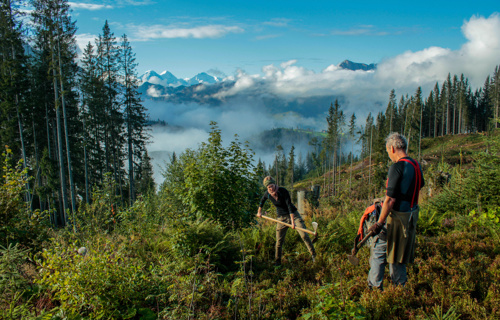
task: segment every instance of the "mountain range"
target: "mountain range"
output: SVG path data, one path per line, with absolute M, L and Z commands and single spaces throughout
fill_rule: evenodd
M 176 106 L 201 106 L 226 110 L 254 109 L 259 108 L 268 115 L 275 115 L 286 114 L 283 120 L 275 119 L 279 123 L 300 123 L 304 117 L 311 119 L 323 117 L 329 105 L 336 100 L 342 105 L 348 107 L 351 102 L 347 96 L 341 93 L 334 94 L 328 90 L 312 92 L 298 98 L 293 96 L 276 92 L 271 80 L 264 77 L 251 77 L 241 83 L 233 77 L 222 77 L 218 75 L 209 74 L 209 71 L 200 73 L 189 79 L 179 79 L 169 72 L 165 71 L 159 74 L 154 71 L 147 71 L 141 78 L 139 89 L 150 113 L 155 118 L 160 118 L 168 111 L 177 110 L 181 113 L 187 111 Z M 367 65 L 346 60 L 337 65 L 337 69 L 343 69 L 355 72 L 369 72 L 376 68 L 375 64 Z M 293 117 L 287 114 L 291 111 L 299 117 Z M 381 103 L 376 101 L 370 103 L 374 105 Z
M 152 70 L 150 70 L 140 76 L 140 86 L 147 83 L 164 87 L 171 87 L 176 88 L 182 86 L 187 87 L 202 84 L 215 84 L 224 81 L 224 78 L 209 74 L 205 72 L 202 72 L 190 78 L 182 79 L 183 78 L 178 78 L 169 71 L 164 71 L 159 74 Z M 348 60 L 345 60 L 338 65 L 339 68 L 354 71 L 360 70 L 364 71 L 368 71 L 376 69 L 377 65 L 373 64 L 356 63 Z
M 210 75 L 205 72 L 200 73 L 191 78 L 184 79 L 178 78 L 168 71 L 164 71 L 159 74 L 153 70 L 149 70 L 140 77 L 141 84 L 148 83 L 165 87 L 170 87 L 189 86 L 201 84 L 214 84 L 223 80 L 219 77 Z

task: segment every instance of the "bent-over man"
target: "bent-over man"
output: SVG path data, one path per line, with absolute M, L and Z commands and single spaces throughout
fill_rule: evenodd
M 290 195 L 287 189 L 278 186 L 273 178 L 269 176 L 264 178 L 263 183 L 267 190 L 262 197 L 260 203 L 258 210 L 257 217 L 262 217 L 262 209 L 266 200 L 270 200 L 276 208 L 277 214 L 277 220 L 290 224 L 294 230 L 296 225 L 305 229 L 306 227 L 302 218 L 296 207 L 292 203 Z M 288 226 L 278 223 L 276 229 L 276 240 L 275 263 L 276 266 L 281 266 L 282 250 Z M 313 262 L 314 261 L 316 253 L 312 242 L 308 234 L 297 229 L 306 246 L 312 257 Z

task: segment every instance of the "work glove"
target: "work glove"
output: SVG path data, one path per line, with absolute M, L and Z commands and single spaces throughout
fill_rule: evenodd
M 368 229 L 367 233 L 373 232 L 374 235 L 378 235 L 381 231 L 383 227 L 383 224 L 377 222 Z

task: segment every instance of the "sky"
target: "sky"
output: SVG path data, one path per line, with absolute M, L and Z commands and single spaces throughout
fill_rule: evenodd
M 167 70 L 180 78 L 188 78 L 205 71 L 218 72 L 231 76 L 242 71 L 249 74 L 261 74 L 264 66 L 295 60 L 298 65 L 314 72 L 320 72 L 332 64 L 336 65 L 346 59 L 367 64 L 380 62 L 409 51 L 416 52 L 433 46 L 457 51 L 466 41 L 461 29 L 464 22 L 474 17 L 488 18 L 500 10 L 498 1 L 432 1 L 324 1 L 262 0 L 243 1 L 237 0 L 197 1 L 110 0 L 106 1 L 94 1 L 70 2 L 78 28 L 77 38 L 82 48 L 101 33 L 106 19 L 116 37 L 127 35 L 136 54 L 139 75 L 149 70 L 160 72 Z
M 269 129 L 280 127 L 306 127 L 319 131 L 326 128 L 326 112 L 336 98 L 341 98 L 341 108 L 348 118 L 355 112 L 359 126 L 363 125 L 368 114 L 386 110 L 390 90 L 395 89 L 398 102 L 401 95 L 413 95 L 420 86 L 424 100 L 436 83 L 442 84 L 448 74 L 467 77 L 473 90 L 483 86 L 486 79 L 500 63 L 500 6 L 497 1 L 478 0 L 474 1 L 348 1 L 238 0 L 196 1 L 110 0 L 100 1 L 70 2 L 78 30 L 76 34 L 78 43 L 81 48 L 101 34 L 106 19 L 116 37 L 127 35 L 137 59 L 139 76 L 150 70 L 158 72 L 169 71 L 179 78 L 189 78 L 203 71 L 226 78 L 232 85 L 222 86 L 215 91 L 203 85 L 197 87 L 194 95 L 221 102 L 216 106 L 205 103 L 174 103 L 151 87 L 147 94 L 161 99 L 143 99 L 152 119 L 161 119 L 183 130 L 154 128 L 148 150 L 153 158 L 156 182 L 162 181 L 161 171 L 173 152 L 180 154 L 187 148 L 194 149 L 208 137 L 209 121 L 216 121 L 222 131 L 224 144 L 228 144 L 237 133 L 244 142 Z M 377 69 L 371 72 L 340 70 L 337 65 L 346 59 L 358 63 L 377 64 Z M 270 163 L 274 157 L 273 152 L 256 151 L 256 157 Z M 310 147 L 306 143 L 294 147 L 304 156 Z M 288 151 L 293 142 L 283 148 Z

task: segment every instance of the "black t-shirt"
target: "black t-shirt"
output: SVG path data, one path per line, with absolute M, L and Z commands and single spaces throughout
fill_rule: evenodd
M 261 199 L 259 207 L 263 207 L 265 202 L 269 199 L 273 203 L 277 210 L 277 216 L 283 216 L 287 215 L 292 214 L 297 211 L 296 207 L 293 204 L 288 190 L 280 186 L 277 191 L 278 196 L 278 200 L 276 200 L 270 195 L 268 191 L 265 192 Z
M 412 164 L 402 160 L 397 161 L 399 162 L 393 164 L 389 169 L 386 195 L 396 199 L 393 209 L 402 212 L 408 212 L 412 210 L 411 205 L 412 201 L 414 202 L 413 207 L 415 207 L 418 202 L 418 192 L 415 188 L 415 184 L 418 182 L 415 174 L 415 170 Z M 425 184 L 420 166 L 419 164 L 420 171 L 419 174 L 421 178 L 421 183 L 420 188 L 422 188 Z M 408 157 L 403 158 L 411 161 L 416 165 L 418 162 Z M 416 194 L 414 196 L 415 190 L 416 190 Z

